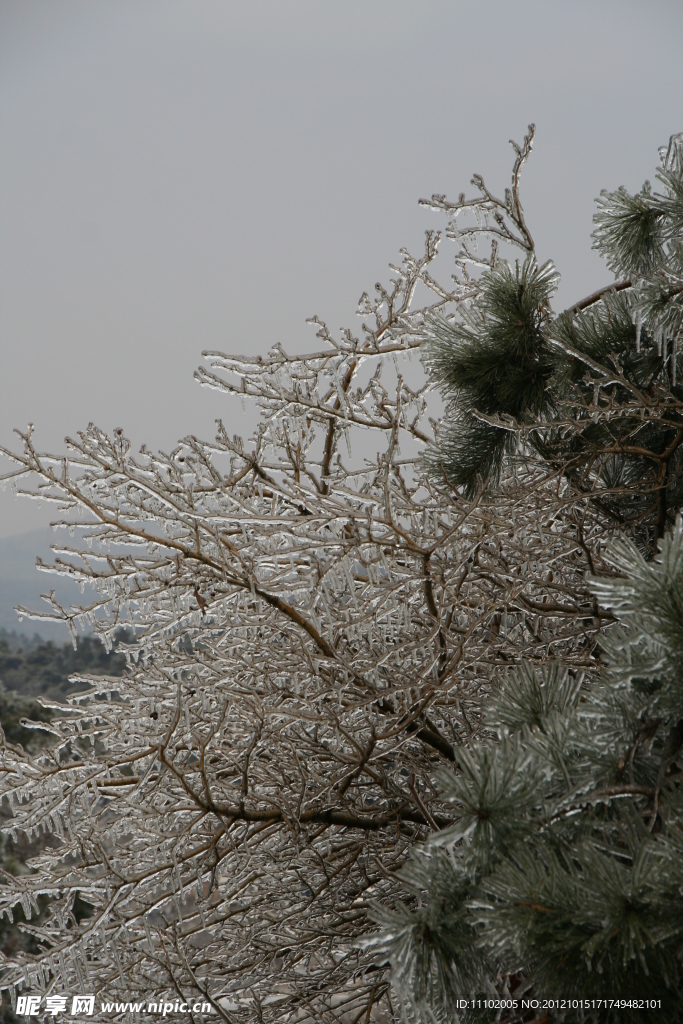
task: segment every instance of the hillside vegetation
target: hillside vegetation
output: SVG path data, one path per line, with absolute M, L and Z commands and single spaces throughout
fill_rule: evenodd
M 29 752 L 34 752 L 50 740 L 50 732 L 24 728 L 21 721 L 49 722 L 52 716 L 50 710 L 41 706 L 35 698 L 42 696 L 63 701 L 67 695 L 81 688 L 78 683 L 69 683 L 69 676 L 80 673 L 99 675 L 121 675 L 125 664 L 125 657 L 114 651 L 107 653 L 100 641 L 89 637 L 80 638 L 77 650 L 69 643 L 58 645 L 37 636 L 28 638 L 0 629 L 0 723 L 7 743 L 20 745 Z M 49 832 L 31 842 L 20 832 L 15 843 L 8 834 L 0 834 L 0 869 L 16 875 L 30 871 L 28 860 L 53 840 Z M 25 919 L 19 907 L 15 913 L 15 923 L 10 923 L 5 916 L 0 921 L 0 953 L 10 957 L 19 950 L 33 950 L 34 940 L 18 926 Z M 0 1022 L 9 1022 L 15 1019 L 7 1006 L 0 1008 Z M 0 831 L 9 817 L 9 808 L 3 804 L 0 808 Z

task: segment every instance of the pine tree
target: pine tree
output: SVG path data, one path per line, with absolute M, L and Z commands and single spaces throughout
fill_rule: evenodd
M 496 484 L 505 455 L 535 452 L 602 511 L 610 523 L 621 529 L 636 528 L 643 543 L 655 546 L 683 503 L 683 424 L 678 345 L 683 329 L 683 136 L 674 136 L 661 156 L 657 177 L 663 191 L 654 193 L 648 181 L 636 197 L 623 189 L 602 193 L 595 218 L 594 245 L 619 279 L 555 317 L 549 305 L 558 276 L 550 261 L 539 268 L 518 199 L 518 172 L 504 203 L 492 199 L 479 178 L 485 199 L 449 204 L 439 196 L 437 205 L 456 218 L 474 206 L 482 217 L 495 202 L 494 215 L 504 224 L 503 212 L 515 222 L 517 235 L 506 229 L 505 238 L 525 251 L 524 261 L 511 266 L 494 248 L 471 298 L 451 317 L 430 310 L 424 327 L 425 356 L 435 382 L 448 399 L 448 422 L 429 461 L 457 487 L 473 494 L 482 479 Z M 493 234 L 496 228 L 485 223 L 476 229 Z
M 615 619 L 596 644 L 587 672 L 577 672 L 559 659 L 541 666 L 526 661 L 501 677 L 482 714 L 479 738 L 456 750 L 456 768 L 435 773 L 441 793 L 458 820 L 413 853 L 400 875 L 412 898 L 394 909 L 376 908 L 380 932 L 371 940 L 381 963 L 389 962 L 408 1011 L 425 1020 L 525 1020 L 548 999 L 544 1021 L 683 1021 L 683 682 L 683 524 L 676 517 L 683 503 L 683 407 L 678 346 L 683 327 L 683 136 L 675 136 L 660 154 L 659 191 L 601 193 L 593 242 L 619 280 L 555 317 L 549 305 L 556 278 L 553 265 L 537 266 L 528 234 L 520 231 L 515 242 L 529 251 L 514 267 L 493 250 L 466 308 L 448 318 L 437 312 L 425 316 L 425 345 L 432 378 L 448 398 L 448 424 L 428 454 L 430 468 L 464 493 L 495 489 L 510 471 L 539 462 L 557 476 L 569 502 L 583 500 L 584 515 L 614 540 L 603 557 L 600 575 L 588 576 L 595 608 Z M 524 227 L 514 188 L 497 211 L 487 190 L 484 200 L 503 223 L 500 207 Z M 436 197 L 433 203 L 457 216 L 469 207 Z
M 426 1019 L 463 1020 L 497 1019 L 463 1003 L 509 997 L 518 1008 L 503 1019 L 523 1019 L 524 999 L 575 1000 L 575 1007 L 547 1014 L 552 1021 L 678 1021 L 683 1019 L 683 793 L 680 785 L 683 745 L 683 524 L 679 523 L 649 563 L 631 541 L 615 541 L 609 555 L 615 574 L 591 581 L 600 605 L 613 611 L 618 621 L 602 640 L 600 677 L 592 682 L 558 664 L 538 671 L 526 663 L 511 672 L 485 706 L 482 740 L 457 753 L 457 771 L 437 773 L 443 796 L 457 813 L 457 824 L 436 834 L 406 865 L 400 877 L 423 906 L 376 911 L 384 931 L 373 941 L 393 966 L 395 982 L 409 1004 Z

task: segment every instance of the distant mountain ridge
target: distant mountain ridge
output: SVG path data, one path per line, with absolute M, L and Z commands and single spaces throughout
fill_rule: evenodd
M 80 673 L 92 675 L 121 675 L 125 667 L 125 657 L 115 650 L 107 652 L 99 639 L 89 636 L 80 637 L 77 649 L 69 642 L 56 645 L 51 642 L 32 643 L 24 647 L 17 646 L 17 633 L 11 635 L 15 645 L 11 648 L 6 634 L 0 636 L 0 696 L 8 690 L 27 697 L 46 695 L 60 699 L 82 687 L 69 683 L 69 676 Z M 0 703 L 0 720 L 2 720 L 2 708 Z M 121 638 L 131 640 L 127 636 Z
M 10 631 L 3 627 L 0 627 L 0 649 L 6 649 L 12 653 L 33 651 L 41 644 L 46 642 L 44 638 L 36 631 L 32 635 L 18 632 L 14 629 Z

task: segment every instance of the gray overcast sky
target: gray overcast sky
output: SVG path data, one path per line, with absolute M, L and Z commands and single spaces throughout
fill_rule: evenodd
M 553 257 L 564 277 L 559 301 L 569 302 L 610 279 L 589 243 L 594 198 L 602 187 L 638 187 L 655 169 L 658 147 L 683 126 L 683 4 L 678 0 L 496 0 L 433 2 L 330 0 L 3 0 L 0 4 L 0 444 L 11 444 L 11 428 L 35 422 L 39 446 L 62 451 L 62 438 L 94 421 L 106 429 L 122 425 L 135 442 L 168 449 L 187 432 L 211 437 L 217 415 L 238 430 L 241 411 L 191 379 L 203 348 L 263 351 L 278 339 L 291 351 L 312 341 L 304 318 L 316 312 L 334 326 L 353 325 L 357 297 L 383 278 L 402 245 L 419 251 L 425 227 L 439 227 L 437 216 L 417 207 L 418 198 L 438 190 L 455 196 L 479 170 L 497 190 L 506 185 L 511 161 L 508 138 L 521 138 L 529 121 L 537 123 L 537 142 L 524 181 L 527 214 L 542 259 Z M 0 534 L 8 535 L 48 522 L 48 513 L 0 493 Z

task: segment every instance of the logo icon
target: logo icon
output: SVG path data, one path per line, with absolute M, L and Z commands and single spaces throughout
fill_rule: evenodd
M 61 1012 L 65 1011 L 67 1002 L 67 997 L 65 996 L 55 995 L 46 997 L 45 1004 L 46 1002 L 46 1010 L 49 1014 L 56 1016 Z
M 84 1014 L 88 1016 L 92 1015 L 94 1011 L 94 995 L 89 995 L 87 996 L 74 996 L 72 1001 L 71 1014 Z
M 38 1015 L 40 1006 L 41 999 L 39 996 L 21 995 L 17 999 L 17 1004 L 16 1011 L 17 1015 L 31 1016 Z

